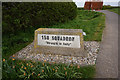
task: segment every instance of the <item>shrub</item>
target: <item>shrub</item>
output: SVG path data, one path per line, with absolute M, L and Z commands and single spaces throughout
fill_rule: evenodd
M 36 26 L 47 26 L 55 24 L 59 22 L 62 23 L 75 18 L 77 14 L 77 8 L 74 2 L 59 2 L 61 3 L 55 2 L 30 2 L 24 3 L 26 2 L 22 3 L 13 2 L 9 3 L 3 3 L 3 9 L 2 7 L 3 13 L 3 33 L 8 32 L 6 33 L 11 32 L 15 32 L 17 30 L 24 30 L 25 32 L 25 29 L 33 26 L 35 27 Z
M 47 78 L 62 78 L 66 79 L 75 78 L 93 78 L 93 77 L 95 73 L 95 69 L 94 65 L 90 66 L 91 65 L 87 66 L 83 66 L 83 67 L 78 65 L 68 64 L 63 64 L 61 63 L 57 64 L 53 62 L 45 63 L 47 62 L 41 62 L 29 61 L 25 61 L 15 60 L 14 57 L 11 61 L 11 59 L 7 61 L 8 60 L 3 59 L 2 68 L 3 72 L 2 70 L 2 76 L 3 80 L 9 78 L 14 79 L 12 80 L 19 79 L 17 80 L 21 79 L 30 80 L 34 79 Z
M 111 9 L 113 7 L 109 5 L 104 5 L 102 9 L 104 10 L 107 9 Z

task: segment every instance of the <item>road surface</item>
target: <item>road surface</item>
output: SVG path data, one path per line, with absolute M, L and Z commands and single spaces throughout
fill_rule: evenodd
M 118 78 L 118 17 L 120 17 L 119 15 L 113 12 L 107 11 L 108 10 L 103 10 L 99 12 L 104 12 L 102 13 L 106 14 L 106 26 L 103 32 L 103 34 L 102 41 L 100 46 L 100 50 L 98 54 L 98 57 L 96 63 L 96 78 Z

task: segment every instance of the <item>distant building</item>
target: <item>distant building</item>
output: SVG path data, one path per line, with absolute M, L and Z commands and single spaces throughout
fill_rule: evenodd
M 92 9 L 90 10 L 101 10 L 103 6 L 103 1 L 101 0 L 89 0 L 87 1 L 86 1 L 84 5 L 84 9 L 88 10 Z

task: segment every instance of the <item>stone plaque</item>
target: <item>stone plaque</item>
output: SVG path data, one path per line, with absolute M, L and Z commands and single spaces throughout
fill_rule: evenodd
M 77 56 L 82 56 L 82 57 L 86 56 L 86 53 L 84 49 L 83 38 L 83 31 L 80 29 L 61 29 L 45 28 L 40 28 L 36 30 L 35 33 L 34 48 L 35 52 L 38 53 L 51 54 L 60 55 L 58 54 L 62 55 Z
M 74 35 L 60 35 L 46 34 L 38 34 L 37 39 L 38 37 L 37 41 L 38 40 L 37 44 L 38 42 L 38 45 L 45 46 L 50 46 L 63 47 L 76 48 L 80 48 L 80 36 Z

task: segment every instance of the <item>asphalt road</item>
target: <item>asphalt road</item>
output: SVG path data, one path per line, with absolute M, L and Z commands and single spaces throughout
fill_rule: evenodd
M 120 19 L 120 16 L 117 14 L 116 13 L 105 10 L 103 10 L 99 12 L 104 12 L 102 13 L 106 14 L 106 26 L 103 33 L 102 41 L 100 46 L 100 50 L 98 54 L 98 57 L 96 63 L 96 78 L 118 78 L 118 16 Z

